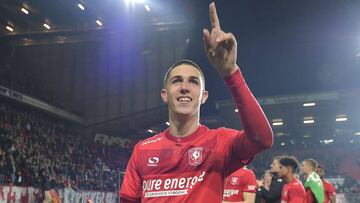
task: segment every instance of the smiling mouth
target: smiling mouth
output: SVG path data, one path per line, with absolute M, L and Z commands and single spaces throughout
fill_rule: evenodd
M 178 100 L 177 101 L 185 103 L 191 102 L 193 100 L 189 97 L 180 97 L 176 99 Z

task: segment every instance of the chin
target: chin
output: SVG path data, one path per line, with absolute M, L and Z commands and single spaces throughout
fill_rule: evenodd
M 192 109 L 181 109 L 183 110 L 179 110 L 175 111 L 175 114 L 183 116 L 190 116 L 196 114 L 196 111 Z
M 179 111 L 174 113 L 180 116 L 190 116 L 194 114 L 194 112 L 187 112 L 183 111 Z

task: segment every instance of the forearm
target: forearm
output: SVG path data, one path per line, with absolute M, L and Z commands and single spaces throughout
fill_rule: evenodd
M 243 195 L 244 202 L 243 200 L 241 203 L 255 203 L 255 201 L 256 193 L 244 192 Z
M 231 93 L 234 101 L 239 111 L 238 111 L 241 121 L 242 126 L 243 126 L 248 144 L 253 147 L 253 153 L 255 154 L 258 152 L 271 147 L 273 142 L 273 134 L 271 128 L 265 115 L 255 98 L 252 94 L 245 81 L 239 69 L 233 73 L 233 74 L 225 78 L 225 82 Z
M 329 197 L 330 201 L 330 203 L 336 203 L 336 195 L 333 195 Z

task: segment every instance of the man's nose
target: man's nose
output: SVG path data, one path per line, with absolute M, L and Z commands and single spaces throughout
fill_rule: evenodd
M 181 90 L 189 90 L 189 83 L 188 82 L 185 82 L 181 83 Z
M 189 92 L 189 84 L 187 82 L 183 82 L 181 85 L 181 93 L 184 93 L 182 94 L 187 93 Z

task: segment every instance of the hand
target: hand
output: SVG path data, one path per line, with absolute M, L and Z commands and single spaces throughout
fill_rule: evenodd
M 230 75 L 238 69 L 236 64 L 237 56 L 237 43 L 235 38 L 232 33 L 226 33 L 223 31 L 221 29 L 216 10 L 215 4 L 211 3 L 209 7 L 210 19 L 212 28 L 211 33 L 206 29 L 203 30 L 203 36 L 204 46 L 205 52 L 210 62 L 217 70 L 222 77 L 225 77 Z
M 263 186 L 263 181 L 259 180 L 256 180 L 259 187 Z

